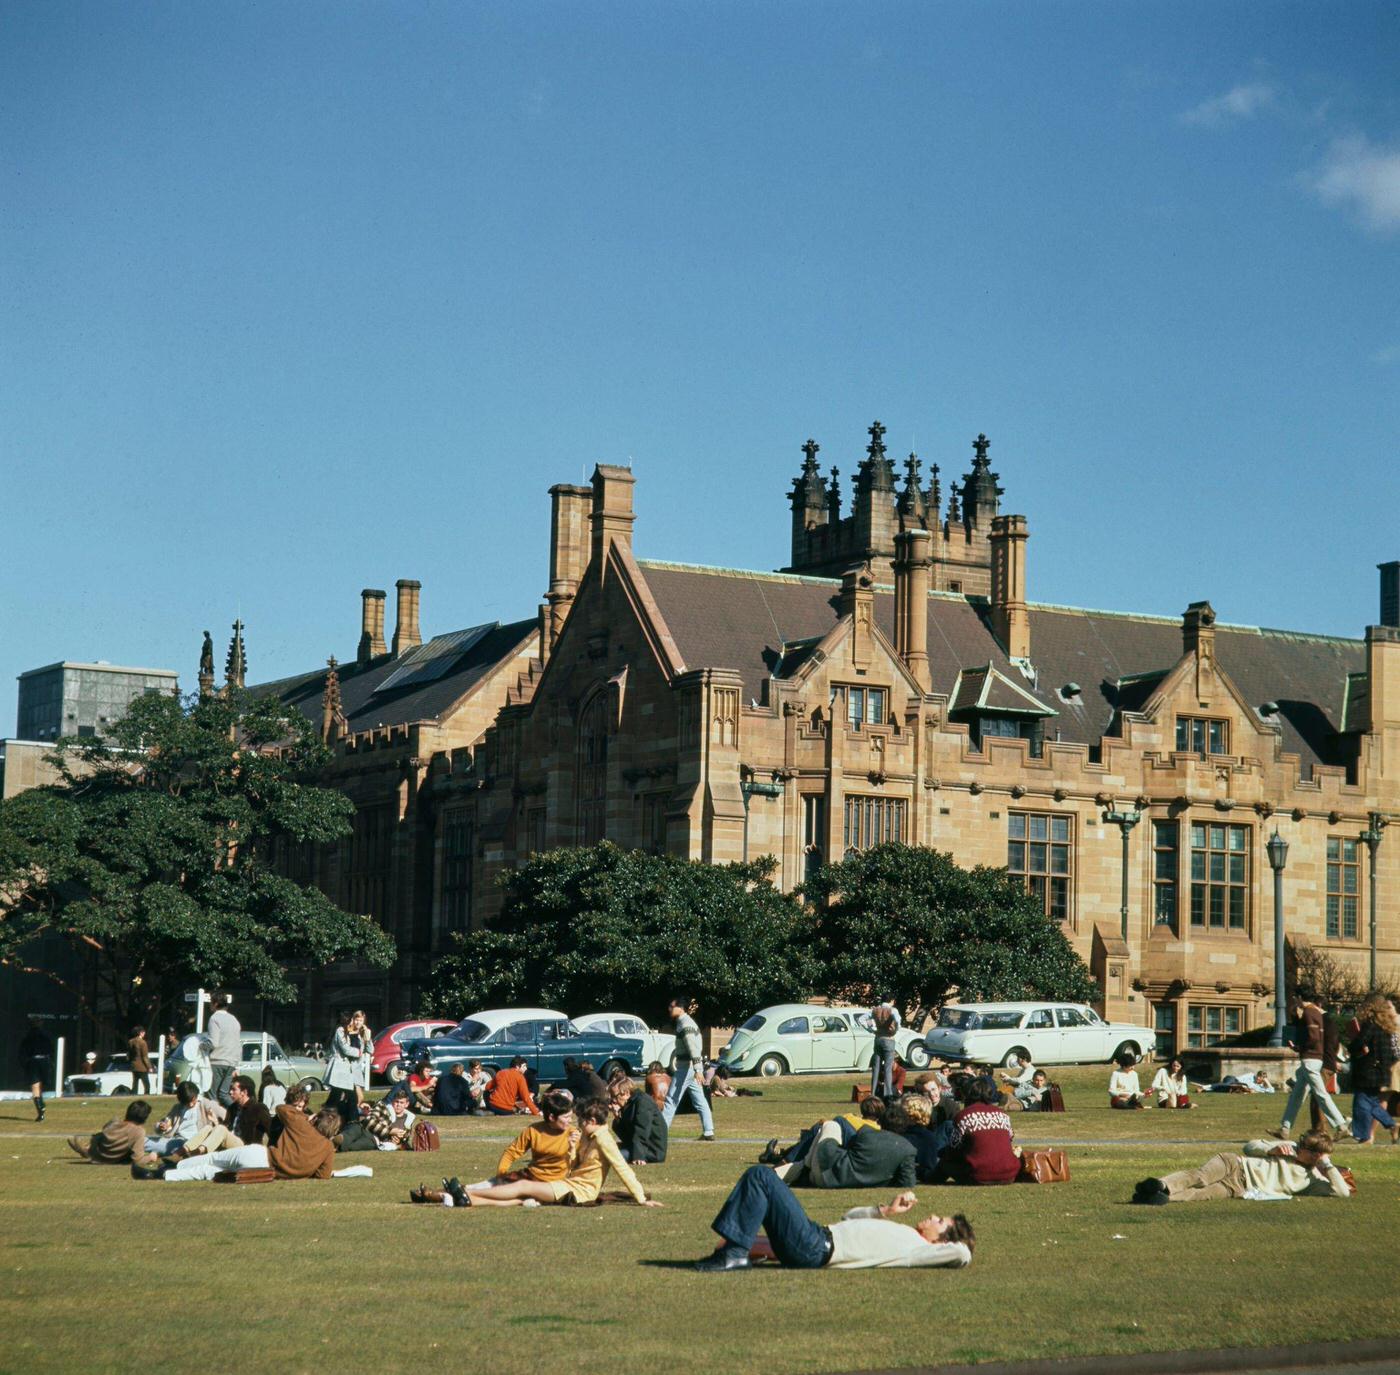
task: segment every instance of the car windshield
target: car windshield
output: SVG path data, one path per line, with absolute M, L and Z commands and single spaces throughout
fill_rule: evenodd
M 474 1044 L 484 1041 L 491 1033 L 491 1028 L 481 1022 L 468 1018 L 462 1020 L 456 1027 L 443 1035 L 455 1040 Z
M 743 1023 L 739 1029 L 742 1031 L 754 1032 L 760 1030 L 765 1024 L 765 1017 L 761 1014 L 755 1014 Z

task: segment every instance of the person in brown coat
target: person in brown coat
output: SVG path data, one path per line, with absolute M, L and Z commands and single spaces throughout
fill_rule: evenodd
M 664 1109 L 671 1083 L 671 1078 L 659 1061 L 654 1061 L 648 1066 L 644 1084 L 646 1093 L 654 1100 L 658 1108 Z
M 150 1077 L 152 1068 L 149 1047 L 146 1040 L 144 1027 L 135 1026 L 127 1045 L 128 1055 L 132 1077 L 132 1092 L 151 1093 Z
M 67 1143 L 74 1152 L 91 1163 L 121 1165 L 128 1164 L 151 1166 L 158 1163 L 158 1157 L 147 1153 L 145 1146 L 147 1136 L 145 1125 L 151 1111 L 150 1104 L 144 1100 L 136 1100 L 127 1107 L 124 1118 L 112 1120 L 85 1141 L 79 1135 L 68 1138 Z
M 275 1144 L 268 1149 L 269 1165 L 281 1179 L 329 1179 L 334 1167 L 335 1149 L 331 1138 L 341 1131 L 341 1115 L 333 1109 L 323 1109 L 310 1119 L 297 1108 L 284 1104 L 275 1111 L 282 1130 Z

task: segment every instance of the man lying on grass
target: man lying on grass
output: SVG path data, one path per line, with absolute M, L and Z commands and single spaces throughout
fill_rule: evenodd
M 159 1158 L 147 1152 L 145 1124 L 151 1112 L 150 1104 L 144 1100 L 136 1100 L 127 1106 L 124 1118 L 111 1120 L 98 1132 L 86 1139 L 76 1135 L 67 1139 L 67 1144 L 76 1154 L 93 1163 L 154 1165 Z
M 1200 1167 L 1142 1180 L 1136 1187 L 1133 1202 L 1150 1205 L 1241 1198 L 1253 1193 L 1259 1196 L 1312 1196 L 1348 1198 L 1352 1190 L 1341 1173 L 1329 1159 L 1334 1140 L 1324 1131 L 1310 1131 L 1295 1143 L 1258 1140 L 1247 1143 L 1241 1153 L 1223 1153 L 1213 1156 Z
M 971 1263 L 974 1233 L 965 1216 L 929 1216 L 912 1227 L 887 1220 L 910 1211 L 917 1201 L 914 1192 L 899 1192 L 888 1205 L 851 1208 L 840 1221 L 826 1228 L 808 1217 L 791 1189 L 771 1169 L 755 1165 L 744 1172 L 711 1226 L 722 1240 L 716 1252 L 695 1264 L 699 1271 L 711 1273 L 747 1269 L 755 1259 L 774 1259 L 782 1266 L 794 1268 L 863 1268 L 964 1267 Z M 761 1229 L 767 1242 L 756 1242 Z

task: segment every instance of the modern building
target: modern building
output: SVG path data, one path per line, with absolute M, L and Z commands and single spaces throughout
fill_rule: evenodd
M 23 741 L 48 742 L 66 736 L 105 738 L 135 698 L 150 692 L 173 692 L 177 686 L 177 674 L 169 670 L 117 666 L 102 662 L 82 663 L 64 661 L 19 674 L 17 737 Z
M 1273 883 L 1265 847 L 1275 831 L 1290 845 L 1283 884 L 1288 939 L 1321 947 L 1362 973 L 1400 974 L 1400 835 L 1383 829 L 1400 810 L 1400 563 L 1382 564 L 1379 620 L 1351 639 L 1224 623 L 1204 599 L 1175 619 L 1047 605 L 1029 599 L 1027 518 L 1003 513 L 985 438 L 943 513 L 937 477 L 926 487 L 911 456 L 900 488 L 874 425 L 847 515 L 816 468 L 813 442 L 792 492 L 791 572 L 765 573 L 639 559 L 633 550 L 633 473 L 601 464 L 588 485 L 553 487 L 547 591 L 536 615 L 421 640 L 418 583 L 399 581 L 397 632 L 385 643 L 383 591 L 365 590 L 355 656 L 261 688 L 302 709 L 335 748 L 327 778 L 356 803 L 353 835 L 340 845 L 281 856 L 283 866 L 353 910 L 371 913 L 396 936 L 401 957 L 389 974 L 345 968 L 311 972 L 304 1007 L 287 1011 L 289 1038 L 324 1032 L 335 1007 L 354 1002 L 379 1023 L 407 1014 L 439 951 L 495 911 L 500 873 L 540 849 L 601 840 L 717 862 L 772 853 L 784 887 L 797 886 L 816 863 L 890 839 L 939 847 L 963 863 L 1008 866 L 1062 926 L 1099 978 L 1104 1012 L 1153 1020 L 1162 1046 L 1198 1046 L 1273 1020 Z

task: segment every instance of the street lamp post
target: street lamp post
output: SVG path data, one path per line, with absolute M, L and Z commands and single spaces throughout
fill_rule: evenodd
M 1370 812 L 1368 829 L 1359 836 L 1368 846 L 1369 854 L 1368 880 L 1369 896 L 1369 988 L 1374 991 L 1377 980 L 1377 855 L 1384 827 L 1387 823 L 1386 818 L 1378 812 Z
M 1270 1047 L 1281 1048 L 1284 1044 L 1285 1020 L 1285 966 L 1284 943 L 1283 876 L 1289 845 L 1276 830 L 1265 846 L 1267 857 L 1274 875 L 1274 937 L 1275 1009 L 1274 1026 L 1269 1042 Z
M 1128 938 L 1129 874 L 1129 837 L 1131 830 L 1140 822 L 1142 814 L 1138 810 L 1126 810 L 1121 811 L 1109 810 L 1104 813 L 1103 820 L 1106 824 L 1116 825 L 1120 828 L 1122 847 L 1120 920 L 1122 938 L 1126 942 Z

